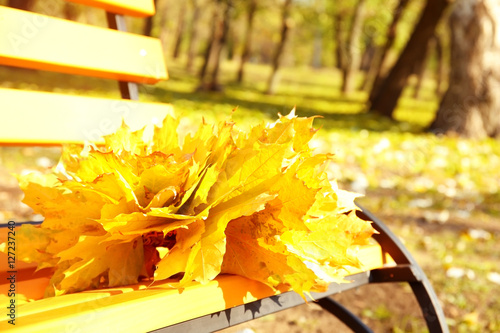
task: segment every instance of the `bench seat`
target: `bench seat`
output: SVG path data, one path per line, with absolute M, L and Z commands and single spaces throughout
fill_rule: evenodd
M 264 284 L 240 276 L 228 275 L 221 275 L 207 284 L 192 283 L 181 291 L 171 287 L 172 281 L 167 280 L 154 283 L 146 282 L 122 287 L 87 291 L 43 299 L 43 291 L 49 280 L 49 272 L 45 270 L 35 272 L 36 266 L 19 262 L 17 269 L 16 291 L 18 296 L 15 332 L 23 332 L 59 331 L 71 331 L 76 327 L 83 332 L 101 331 L 103 327 L 112 327 L 116 331 L 150 331 L 170 326 L 172 331 L 187 332 L 189 326 L 195 332 L 199 332 L 195 323 L 180 329 L 174 325 L 205 316 L 220 316 L 219 320 L 211 323 L 214 329 L 219 329 L 253 318 L 260 317 L 258 309 L 263 305 L 256 306 L 257 312 L 246 313 L 250 318 L 245 318 L 245 309 L 238 309 L 234 307 L 251 304 L 255 302 L 275 295 L 283 303 L 293 302 L 288 307 L 303 303 L 302 297 L 292 291 L 280 295 Z M 362 246 L 359 251 L 360 260 L 363 264 L 363 270 L 352 268 L 350 279 L 355 279 L 357 274 L 367 275 L 369 270 L 382 267 L 393 260 L 388 255 L 383 253 L 379 244 Z M 7 309 L 3 305 L 0 314 L 0 331 L 6 332 L 15 327 L 7 323 Z M 357 286 L 356 282 L 341 284 L 332 284 L 329 294 Z M 0 300 L 7 297 L 9 285 L 8 281 L 2 281 L 0 288 Z M 235 312 L 243 312 L 241 316 L 232 315 L 227 319 L 221 311 L 233 308 Z M 0 253 L 0 262 L 7 262 L 6 254 Z M 261 315 L 270 314 L 266 309 Z M 211 331 L 204 327 L 201 331 Z M 8 273 L 4 271 L 1 276 Z

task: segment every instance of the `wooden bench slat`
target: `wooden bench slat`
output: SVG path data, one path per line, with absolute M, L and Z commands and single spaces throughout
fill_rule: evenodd
M 155 14 L 155 8 L 153 0 L 65 0 L 72 2 L 86 5 L 103 9 L 109 12 L 115 13 L 117 14 L 141 17 L 151 16 Z
M 0 116 L 0 144 L 9 145 L 59 145 L 63 143 L 78 143 L 91 140 L 103 141 L 101 136 L 115 131 L 121 124 L 123 119 L 134 131 L 152 123 L 161 123 L 165 115 L 173 113 L 172 105 L 167 104 L 138 102 L 134 101 L 84 97 L 42 92 L 37 92 L 0 88 L 0 99 L 1 103 Z
M 243 304 L 242 292 L 247 293 L 245 303 L 269 296 L 267 287 L 259 283 L 237 276 L 221 276 L 216 280 L 204 285 L 194 284 L 186 288 L 181 292 L 171 288 L 165 283 L 148 289 L 134 290 L 145 285 L 124 288 L 86 292 L 39 301 L 31 303 L 39 309 L 35 312 L 31 309 L 31 314 L 23 316 L 24 308 L 32 304 L 28 303 L 19 306 L 17 310 L 18 316 L 16 320 L 16 332 L 34 332 L 51 331 L 50 328 L 58 327 L 63 331 L 71 331 L 77 328 L 83 332 L 102 331 L 103 327 L 112 327 L 115 332 L 144 332 L 156 329 L 225 309 L 227 305 L 232 306 Z M 11 327 L 4 318 L 9 318 L 4 314 L 0 323 L 0 331 L 7 331 Z M 52 303 L 63 302 L 72 297 L 76 300 L 73 304 L 65 304 L 58 308 Z M 90 296 L 94 299 L 81 301 L 85 297 Z
M 92 76 L 123 81 L 153 84 L 168 78 L 161 43 L 158 39 L 87 25 L 6 7 L 0 5 L 0 64 L 81 75 Z
M 77 327 L 85 332 L 99 330 L 103 327 L 111 327 L 118 331 L 149 331 L 213 313 L 277 294 L 266 285 L 238 276 L 222 275 L 205 285 L 194 283 L 188 286 L 181 292 L 170 287 L 168 281 L 157 283 L 147 289 L 148 283 L 141 283 L 130 286 L 89 291 L 46 299 L 34 302 L 18 302 L 16 325 L 16 332 L 43 331 L 52 327 L 64 327 L 69 329 Z M 372 244 L 360 248 L 359 257 L 364 266 L 364 271 L 381 267 L 390 259 L 382 251 L 380 245 Z M 30 296 L 37 292 L 34 288 L 40 289 L 48 284 L 50 278 L 41 278 L 25 281 L 18 279 L 17 293 Z M 0 331 L 12 328 L 7 322 L 6 309 L 1 307 Z M 7 294 L 8 284 L 4 283 L 0 285 L 0 297 Z M 0 253 L 0 260 L 7 260 L 5 253 Z M 363 270 L 353 269 L 350 274 L 356 274 Z

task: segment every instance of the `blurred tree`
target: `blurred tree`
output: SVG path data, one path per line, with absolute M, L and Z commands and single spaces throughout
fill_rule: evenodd
M 336 60 L 335 65 L 338 69 L 342 70 L 345 66 L 344 43 L 345 38 L 343 33 L 342 24 L 343 17 L 345 16 L 345 11 L 338 6 L 336 6 L 332 16 L 333 22 L 334 56 Z
M 500 3 L 496 0 L 458 0 L 450 17 L 449 23 L 451 32 L 451 63 L 449 77 L 449 87 L 443 98 L 435 119 L 431 125 L 431 131 L 438 133 L 454 132 L 464 136 L 476 138 L 493 137 L 500 138 L 500 96 L 497 91 L 500 86 L 500 32 Z
M 415 64 L 424 58 L 427 43 L 432 37 L 439 21 L 444 11 L 451 0 L 427 0 L 425 7 L 417 24 L 409 40 L 394 66 L 392 68 L 387 76 L 381 83 L 376 92 L 370 95 L 368 103 L 371 111 L 387 117 L 392 118 L 398 100 L 406 84 L 408 77 L 413 73 Z
M 347 52 L 345 66 L 343 66 L 343 73 L 342 92 L 347 93 L 353 91 L 355 87 L 355 81 L 356 75 L 360 67 L 361 59 L 361 39 L 364 17 L 364 7 L 367 0 L 359 0 L 354 9 L 351 27 L 349 35 L 347 39 Z
M 256 0 L 248 0 L 247 5 L 247 13 L 246 20 L 247 26 L 244 39 L 244 45 L 237 77 L 237 82 L 241 83 L 243 81 L 244 71 L 244 65 L 250 58 L 252 42 L 253 25 L 256 9 L 257 11 L 258 1 Z
M 153 18 L 157 15 L 152 15 L 154 16 L 150 16 L 145 19 L 143 30 L 143 35 L 147 36 L 151 36 L 153 25 Z M 154 4 L 156 8 L 157 6 L 157 0 L 154 0 Z
M 312 9 L 311 13 L 313 16 L 311 21 L 309 21 L 309 24 L 314 23 L 314 26 L 310 27 L 313 32 L 312 53 L 310 65 L 314 68 L 321 68 L 323 64 L 323 50 L 325 46 L 324 44 L 323 37 L 324 32 L 326 23 L 324 19 L 324 14 L 326 9 L 324 0 L 314 0 L 311 5 Z
M 425 54 L 421 61 L 415 64 L 414 73 L 417 77 L 417 81 L 414 88 L 413 97 L 414 99 L 418 99 L 420 95 L 420 91 L 422 86 L 423 80 L 424 82 L 427 67 L 431 57 L 435 50 L 436 46 L 436 40 L 435 35 L 429 40 L 426 46 Z
M 14 8 L 30 11 L 31 11 L 35 3 L 35 0 L 9 0 L 7 6 Z
M 233 28 L 229 29 L 226 37 L 225 50 L 225 59 L 231 62 L 234 58 L 235 46 L 238 42 L 238 37 L 235 33 Z
M 371 68 L 374 58 L 375 55 L 377 51 L 375 44 L 374 36 L 366 33 L 364 35 L 364 39 L 365 49 L 361 57 L 360 65 L 360 69 L 365 72 L 369 70 Z
M 438 33 L 434 36 L 435 42 L 437 63 L 436 74 L 437 78 L 436 79 L 436 89 L 435 94 L 440 98 L 440 100 L 443 95 L 442 86 L 443 85 L 445 72 L 444 67 L 444 61 L 445 63 L 444 56 L 443 47 L 441 38 Z
M 185 24 L 185 19 L 187 7 L 187 3 L 186 1 L 182 1 L 181 8 L 180 6 L 177 25 L 175 41 L 174 45 L 173 58 L 176 59 L 180 55 L 180 51 L 182 42 L 184 36 Z
M 387 57 L 388 52 L 392 47 L 394 43 L 396 37 L 397 27 L 400 20 L 402 16 L 403 12 L 409 1 L 410 0 L 399 0 L 397 5 L 393 13 L 393 17 L 391 22 L 387 30 L 386 41 L 384 45 L 378 49 L 374 56 L 372 63 L 364 81 L 363 86 L 363 90 L 368 91 L 372 88 L 371 93 L 375 94 L 377 91 L 376 87 L 379 86 L 382 80 L 382 70 Z
M 293 21 L 290 15 L 292 4 L 292 0 L 285 0 L 283 3 L 282 12 L 281 35 L 280 40 L 276 48 L 272 61 L 272 71 L 270 76 L 268 80 L 267 94 L 274 94 L 277 88 L 278 80 L 278 71 L 281 65 L 285 46 L 289 35 L 289 31 L 293 24 Z
M 220 16 L 220 4 L 221 0 L 217 0 L 212 3 L 213 7 L 212 12 L 210 35 L 203 54 L 203 62 L 198 75 L 201 83 L 199 89 L 203 84 L 209 64 L 210 59 L 214 45 L 216 41 L 219 26 Z
M 218 77 L 221 59 L 222 55 L 222 51 L 227 41 L 227 39 L 233 6 L 233 0 L 216 0 L 213 13 L 212 24 L 212 32 L 205 53 L 204 62 L 199 75 L 200 81 L 199 90 L 215 91 L 219 91 L 223 88 L 218 84 Z M 210 68 L 211 73 L 207 73 Z
M 192 17 L 190 22 L 189 31 L 189 39 L 187 55 L 187 60 L 186 69 L 191 71 L 196 55 L 196 51 L 198 39 L 198 22 L 200 18 L 201 10 L 200 0 L 191 0 L 192 12 Z
M 158 36 L 163 46 L 168 44 L 168 38 L 171 32 L 169 24 L 170 19 L 168 14 L 171 12 L 172 4 L 169 0 L 155 0 L 156 13 L 155 24 L 159 30 Z
M 63 17 L 68 20 L 76 20 L 80 14 L 79 9 L 75 4 L 67 2 L 64 3 L 63 12 Z

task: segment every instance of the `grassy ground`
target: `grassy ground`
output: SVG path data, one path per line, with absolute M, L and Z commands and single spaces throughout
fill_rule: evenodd
M 345 96 L 339 93 L 340 73 L 330 69 L 291 68 L 283 70 L 281 84 L 277 94 L 272 96 L 263 94 L 269 68 L 257 65 L 247 66 L 247 78 L 241 86 L 234 83 L 236 63 L 224 63 L 221 80 L 225 88 L 224 93 L 205 93 L 195 92 L 198 83 L 195 77 L 184 70 L 181 62 L 169 61 L 170 80 L 153 87 L 141 87 L 144 100 L 172 103 L 185 120 L 186 128 L 203 118 L 212 121 L 226 119 L 237 106 L 232 118 L 242 127 L 275 119 L 278 112 L 286 115 L 295 105 L 299 116 L 319 115 L 315 125 L 321 128 L 312 144 L 321 152 L 330 152 L 336 155 L 329 169 L 342 187 L 367 195 L 359 201 L 382 219 L 404 242 L 424 268 L 441 300 L 452 332 L 500 332 L 500 193 L 500 143 L 492 140 L 473 141 L 450 137 L 436 137 L 423 131 L 432 118 L 438 103 L 433 92 L 433 82 L 427 80 L 419 100 L 411 99 L 412 88 L 407 88 L 396 112 L 398 123 L 363 113 L 366 94 L 358 92 Z M 410 292 L 405 286 L 393 291 L 385 287 L 367 291 L 362 288 L 358 291 L 336 296 L 352 306 L 354 311 L 379 331 L 399 332 L 406 331 L 416 332 L 425 331 L 414 301 L 407 298 Z M 118 98 L 114 82 L 78 78 L 69 81 L 66 76 L 0 68 L 0 87 L 36 89 L 51 91 L 73 91 L 83 95 L 102 95 Z M 42 169 L 56 162 L 57 150 L 2 148 L 0 152 L 0 196 L 20 195 L 9 172 L 35 168 Z M 235 329 L 251 328 L 256 331 L 328 331 L 334 321 L 311 305 L 243 325 Z M 0 204 L 5 219 L 29 215 L 28 208 L 5 199 Z

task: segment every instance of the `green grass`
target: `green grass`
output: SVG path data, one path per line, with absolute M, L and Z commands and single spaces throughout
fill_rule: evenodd
M 221 121 L 232 115 L 238 126 L 247 127 L 261 122 L 275 120 L 278 113 L 287 114 L 295 105 L 299 116 L 322 116 L 314 122 L 320 130 L 312 143 L 318 152 L 329 152 L 335 154 L 333 162 L 329 166 L 330 175 L 339 181 L 341 187 L 367 193 L 360 201 L 384 220 L 401 237 L 427 273 L 444 307 L 452 332 L 494 332 L 500 330 L 500 287 L 488 279 L 490 273 L 500 273 L 500 142 L 492 140 L 473 141 L 454 137 L 437 137 L 423 130 L 432 120 L 439 103 L 434 94 L 434 81 L 426 80 L 418 101 L 412 98 L 413 90 L 411 86 L 405 90 L 395 114 L 397 122 L 364 113 L 366 93 L 357 92 L 344 96 L 339 92 L 340 73 L 334 69 L 286 68 L 281 71 L 281 83 L 276 94 L 271 96 L 264 94 L 269 67 L 252 64 L 247 65 L 245 82 L 241 85 L 235 84 L 237 63 L 223 63 L 220 82 L 224 85 L 224 92 L 212 93 L 195 92 L 198 82 L 195 76 L 183 70 L 183 61 L 169 61 L 170 80 L 153 87 L 141 87 L 142 100 L 171 103 L 183 118 L 187 128 L 204 118 L 208 121 Z M 69 91 L 82 95 L 118 97 L 115 82 L 77 77 L 70 79 L 64 75 L 0 68 L 0 87 L 6 87 L 52 91 Z M 418 320 L 402 316 L 400 327 L 411 326 L 416 331 L 422 330 Z M 386 308 L 382 305 L 374 311 L 363 314 L 368 317 L 387 318 Z M 449 277 L 454 268 L 465 274 L 460 277 Z M 478 238 L 472 229 L 483 231 L 483 238 Z M 1 158 L 3 164 L 8 155 L 3 147 Z
M 275 95 L 264 95 L 269 68 L 261 65 L 249 64 L 246 69 L 247 77 L 242 85 L 234 84 L 236 63 L 226 63 L 221 78 L 225 88 L 224 93 L 194 93 L 199 81 L 192 75 L 187 74 L 179 63 L 172 63 L 169 68 L 170 80 L 160 84 L 154 88 L 144 88 L 153 100 L 173 103 L 178 111 L 184 114 L 201 113 L 222 118 L 226 117 L 235 106 L 239 110 L 233 115 L 236 120 L 242 119 L 246 123 L 251 118 L 256 120 L 265 119 L 275 119 L 277 113 L 287 113 L 296 105 L 298 115 L 305 116 L 319 115 L 323 117 L 317 121 L 317 125 L 329 129 L 333 128 L 355 130 L 364 128 L 375 131 L 404 131 L 419 132 L 432 120 L 432 108 L 437 107 L 437 100 L 414 101 L 406 97 L 410 91 L 406 92 L 400 103 L 407 108 L 398 108 L 395 115 L 402 122 L 397 123 L 362 112 L 365 108 L 366 92 L 355 92 L 345 96 L 340 93 L 340 73 L 335 69 L 312 70 L 308 68 L 285 68 L 280 73 L 282 83 Z

